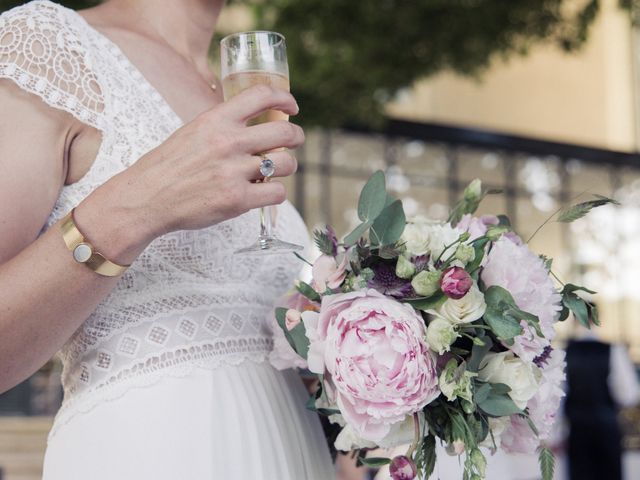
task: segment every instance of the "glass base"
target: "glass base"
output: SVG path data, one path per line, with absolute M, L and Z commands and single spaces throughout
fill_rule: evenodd
M 283 241 L 275 237 L 260 236 L 255 243 L 247 247 L 242 248 L 235 251 L 234 254 L 244 254 L 242 255 L 251 254 L 276 254 L 300 251 L 304 249 L 304 247 L 299 245 Z

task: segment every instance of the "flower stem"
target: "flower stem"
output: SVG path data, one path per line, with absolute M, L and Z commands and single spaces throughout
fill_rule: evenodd
M 420 433 L 420 423 L 417 411 L 416 413 L 413 414 L 414 428 L 414 440 L 410 446 L 406 454 L 407 458 L 411 458 L 417 447 L 420 441 L 421 436 Z

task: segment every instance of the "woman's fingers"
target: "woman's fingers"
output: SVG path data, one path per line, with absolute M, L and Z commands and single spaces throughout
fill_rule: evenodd
M 260 180 L 264 178 L 260 171 L 260 166 L 263 158 L 267 158 L 273 161 L 274 165 L 274 172 L 273 177 L 285 177 L 291 175 L 297 171 L 297 161 L 294 155 L 288 151 L 282 150 L 266 153 L 264 157 L 258 156 L 250 156 L 246 162 L 243 162 L 243 168 L 246 178 L 253 181 Z
M 274 88 L 267 85 L 257 85 L 243 91 L 220 106 L 227 117 L 238 121 L 244 123 L 251 119 L 256 117 L 269 110 L 276 110 L 281 111 L 289 115 L 296 115 L 299 110 L 298 106 L 293 96 L 288 92 L 284 90 Z
M 286 188 L 280 181 L 270 181 L 268 182 L 251 184 L 246 190 L 245 201 L 245 206 L 251 209 L 272 205 L 276 205 L 280 204 L 286 200 Z
M 243 149 L 250 153 L 257 153 L 269 151 L 281 148 L 295 149 L 304 143 L 305 137 L 303 129 L 299 126 L 286 121 L 273 121 L 245 128 L 240 140 Z

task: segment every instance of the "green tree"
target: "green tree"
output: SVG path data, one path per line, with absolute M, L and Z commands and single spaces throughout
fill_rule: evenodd
M 589 29 L 599 12 L 601 0 L 234 0 L 254 8 L 257 27 L 279 31 L 287 36 L 293 89 L 303 109 L 303 114 L 297 119 L 307 124 L 336 126 L 348 123 L 375 124 L 383 120 L 384 105 L 401 89 L 409 86 L 417 80 L 447 70 L 469 76 L 481 76 L 494 59 L 526 54 L 534 44 L 545 42 L 555 44 L 567 52 L 573 52 L 585 43 Z M 74 9 L 97 4 L 99 0 L 65 0 L 59 2 Z M 0 11 L 25 2 L 18 0 L 0 0 Z M 619 0 L 621 6 L 630 10 L 638 0 Z

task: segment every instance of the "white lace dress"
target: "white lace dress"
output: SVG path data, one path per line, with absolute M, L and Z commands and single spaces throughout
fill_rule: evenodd
M 306 394 L 295 372 L 275 370 L 267 361 L 273 343 L 269 326 L 274 300 L 290 288 L 301 264 L 292 256 L 250 258 L 233 256 L 231 251 L 258 236 L 258 212 L 250 213 L 204 230 L 172 232 L 155 240 L 123 275 L 116 287 L 62 349 L 64 401 L 50 434 L 44 468 L 44 480 L 146 480 L 204 479 L 327 480 L 335 477 L 317 417 L 303 408 Z M 106 180 L 126 168 L 181 126 L 181 120 L 114 43 L 87 24 L 78 13 L 48 1 L 34 1 L 0 15 L 0 77 L 11 80 L 52 107 L 63 110 L 102 132 L 102 143 L 92 168 L 80 181 L 63 188 L 48 223 L 49 227 Z M 299 243 L 308 241 L 305 226 L 291 204 L 279 207 L 278 230 L 283 237 Z

